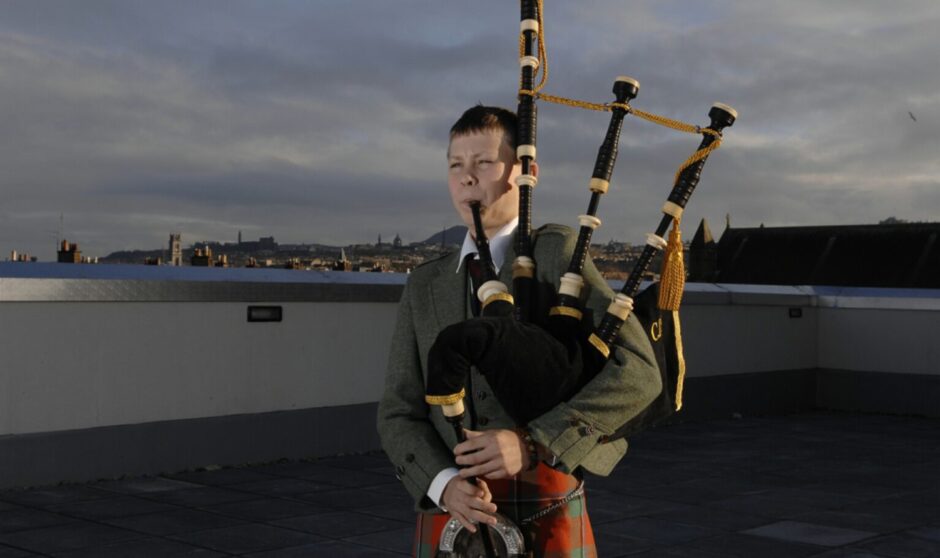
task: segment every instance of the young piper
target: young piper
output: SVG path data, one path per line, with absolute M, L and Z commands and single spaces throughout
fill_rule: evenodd
M 448 153 L 448 187 L 455 210 L 470 230 L 461 250 L 420 265 L 409 277 L 400 303 L 377 420 L 381 442 L 400 479 L 415 500 L 418 514 L 414 556 L 435 556 L 445 523 L 452 517 L 473 533 L 479 523 L 496 524 L 492 514 L 498 511 L 522 528 L 528 551 L 535 557 L 597 556 L 581 484 L 584 471 L 607 476 L 627 451 L 627 442 L 622 439 L 608 443 L 605 437 L 646 407 L 662 388 L 651 347 L 635 316 L 626 320 L 607 366 L 577 394 L 526 425 L 514 423 L 493 396 L 485 378 L 475 370 L 471 375 L 466 401 L 473 427 L 459 446 L 452 428 L 438 408 L 431 409 L 425 401 L 426 358 L 439 332 L 447 326 L 474 316 L 466 262 L 476 254 L 469 202 L 481 202 L 484 226 L 501 281 L 511 285 L 512 240 L 518 219 L 518 189 L 514 183 L 521 170 L 516 157 L 516 115 L 509 110 L 478 105 L 466 111 L 451 129 Z M 534 232 L 536 280 L 558 288 L 558 281 L 571 259 L 576 237 L 569 228 L 549 224 Z M 585 286 L 581 295 L 586 313 L 599 321 L 613 294 L 588 258 L 583 271 Z M 467 481 L 476 476 L 476 486 Z

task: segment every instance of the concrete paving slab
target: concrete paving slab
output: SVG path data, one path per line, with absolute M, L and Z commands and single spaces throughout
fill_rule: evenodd
M 218 551 L 236 555 L 284 548 L 317 542 L 324 538 L 310 533 L 305 533 L 264 524 L 248 524 L 175 535 L 170 538 L 181 542 Z
M 108 525 L 151 535 L 157 535 L 164 536 L 245 524 L 244 520 L 194 509 L 179 509 L 173 511 L 122 518 L 118 518 L 105 521 Z
M 203 487 L 202 488 L 168 491 L 148 494 L 144 497 L 152 500 L 184 507 L 195 507 L 208 506 L 231 502 L 262 499 L 264 497 L 258 494 L 218 487 Z
M 402 494 L 396 495 L 388 494 L 365 490 L 353 489 L 341 489 L 337 490 L 316 492 L 296 496 L 297 499 L 328 507 L 340 509 L 356 509 L 361 507 L 384 504 L 398 504 L 410 507 L 414 504 L 402 488 Z
M 787 541 L 806 543 L 829 547 L 835 547 L 842 546 L 877 536 L 877 533 L 852 529 L 820 525 L 796 521 L 782 521 L 743 531 L 746 534 L 765 537 Z
M 239 502 L 234 502 L 203 507 L 202 510 L 216 514 L 247 520 L 259 522 L 265 522 L 292 517 L 311 515 L 333 511 L 331 508 L 289 499 L 273 498 L 267 498 L 260 500 L 254 500 Z
M 320 491 L 331 490 L 335 490 L 336 486 L 304 480 L 299 478 L 278 478 L 274 479 L 232 485 L 226 485 L 227 489 L 256 494 L 259 496 L 289 496 Z
M 0 533 L 5 533 L 45 527 L 64 524 L 76 521 L 75 518 L 43 510 L 23 508 L 5 510 L 0 512 Z
M 41 555 L 5 546 L 0 546 L 0 558 L 27 558 L 31 557 L 42 556 Z
M 347 511 L 338 511 L 330 513 L 291 518 L 272 522 L 270 524 L 336 539 L 340 539 L 399 529 L 406 527 L 414 527 L 414 525 L 394 520 Z
M 331 540 L 319 543 L 267 552 L 247 554 L 242 558 L 306 558 L 323 556 L 333 558 L 399 558 L 410 554 L 401 554 L 347 542 Z
M 0 534 L 0 543 L 17 548 L 34 552 L 48 554 L 105 545 L 127 540 L 145 538 L 143 534 L 95 523 L 81 521 L 66 524 L 42 528 L 19 531 L 12 533 Z
M 150 538 L 126 542 L 55 554 L 55 558 L 197 558 L 221 558 L 229 555 L 214 551 L 160 538 Z
M 113 493 L 97 489 L 88 485 L 68 485 L 55 487 L 43 487 L 20 490 L 13 490 L 0 492 L 0 501 L 28 506 L 40 507 L 72 502 L 109 498 L 115 497 Z
M 611 533 L 595 530 L 595 540 L 598 556 L 605 558 L 619 558 L 625 556 L 631 556 L 643 551 L 657 546 L 655 542 L 626 536 L 621 536 Z
M 630 537 L 667 545 L 675 545 L 708 537 L 714 534 L 713 530 L 703 527 L 673 522 L 661 519 L 643 518 L 632 518 L 604 524 L 604 532 L 617 535 Z
M 142 494 L 187 489 L 200 488 L 200 485 L 192 483 L 160 477 L 148 477 L 146 478 L 134 478 L 112 481 L 98 482 L 94 488 L 129 495 Z
M 824 551 L 826 547 L 815 545 L 776 540 L 739 533 L 732 533 L 696 540 L 693 544 L 678 545 L 684 549 L 693 549 L 710 553 L 727 558 L 801 558 L 815 555 Z
M 687 506 L 683 508 L 650 515 L 649 518 L 691 525 L 701 526 L 718 531 L 733 532 L 775 522 L 773 519 L 755 514 L 743 514 L 698 506 Z
M 894 558 L 935 558 L 940 556 L 940 542 L 902 534 L 895 534 L 882 537 L 856 545 L 857 548 Z
M 792 518 L 794 520 L 813 524 L 854 529 L 882 534 L 894 533 L 923 523 L 924 518 L 912 519 L 904 519 L 882 514 L 870 513 L 855 511 L 851 508 L 836 510 L 817 511 L 799 515 Z
M 406 527 L 362 535 L 358 535 L 346 539 L 346 541 L 360 545 L 373 547 L 381 550 L 400 553 L 408 555 L 412 550 L 415 530 L 413 524 Z
M 101 520 L 175 510 L 178 506 L 144 499 L 127 496 L 77 502 L 72 502 L 50 506 L 46 510 L 80 519 Z
M 934 525 L 929 525 L 907 531 L 906 534 L 938 542 L 940 542 L 940 524 L 932 524 Z
M 265 473 L 251 468 L 241 467 L 235 468 L 225 468 L 217 470 L 187 471 L 161 475 L 169 479 L 182 481 L 199 485 L 220 486 L 266 480 L 277 478 L 275 475 Z

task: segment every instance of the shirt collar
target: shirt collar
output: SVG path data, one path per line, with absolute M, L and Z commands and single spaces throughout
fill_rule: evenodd
M 493 262 L 497 272 L 500 268 L 511 240 L 512 234 L 517 226 L 518 222 L 518 217 L 516 217 L 498 230 L 489 241 L 490 252 L 493 258 Z M 460 273 L 462 264 L 467 254 L 476 254 L 478 251 L 475 243 L 468 230 L 463 243 L 456 272 Z

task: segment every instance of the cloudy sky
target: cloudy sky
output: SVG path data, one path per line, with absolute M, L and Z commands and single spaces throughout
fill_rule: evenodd
M 80 243 L 85 254 L 99 257 L 118 249 L 164 247 L 170 231 L 181 231 L 185 245 L 202 239 L 235 240 L 240 229 L 247 240 L 272 235 L 280 242 L 355 243 L 400 235 L 410 243 L 457 222 L 445 190 L 447 129 L 463 109 L 478 102 L 516 107 L 518 2 L 502 0 L 464 2 L 400 0 L 181 0 L 4 0 L 0 5 L 0 260 L 14 248 L 50 260 L 62 214 L 65 237 Z M 635 107 L 704 125 L 715 100 L 735 106 L 741 116 L 709 163 L 686 215 L 687 235 L 704 216 L 718 235 L 729 212 L 733 227 L 873 223 L 890 216 L 911 220 L 938 220 L 940 203 L 940 4 L 934 0 L 701 1 L 545 0 L 549 74 L 546 92 L 601 102 L 610 101 L 612 78 L 625 73 L 642 82 Z M 699 139 L 628 118 L 611 190 L 600 205 L 603 225 L 594 238 L 637 242 L 656 222 L 676 166 L 695 149 Z M 538 153 L 543 175 L 536 193 L 536 222 L 574 223 L 588 203 L 586 186 L 609 115 L 541 103 Z

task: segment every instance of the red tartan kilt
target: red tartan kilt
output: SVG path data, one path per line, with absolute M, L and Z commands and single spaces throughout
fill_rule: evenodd
M 527 551 L 534 551 L 535 558 L 597 558 L 593 534 L 586 509 L 584 496 L 576 498 L 564 506 L 526 525 L 521 525 L 521 521 L 566 496 L 578 487 L 579 480 L 573 476 L 562 473 L 540 463 L 536 470 L 522 473 L 511 479 L 486 480 L 499 512 L 521 527 L 527 543 Z M 414 556 L 418 558 L 433 558 L 437 552 L 441 534 L 450 517 L 447 513 L 433 514 L 418 514 L 414 550 Z M 537 548 L 528 548 L 528 542 L 533 540 Z

